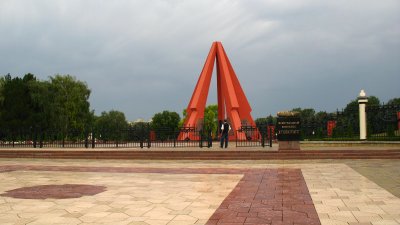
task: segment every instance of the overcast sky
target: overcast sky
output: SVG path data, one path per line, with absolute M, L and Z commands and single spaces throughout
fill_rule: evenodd
M 221 41 L 251 105 L 254 119 L 297 107 L 308 108 L 330 112 L 345 107 L 347 103 L 356 98 L 361 89 L 365 89 L 367 95 L 375 95 L 383 101 L 400 96 L 400 1 L 396 0 L 289 0 L 200 0 L 196 1 L 182 0 L 120 0 L 116 1 L 84 0 L 0 0 L 0 75 L 22 76 L 30 72 L 43 80 L 55 74 L 69 74 L 87 83 L 92 92 L 90 99 L 91 106 L 97 114 L 114 109 L 124 112 L 129 121 L 140 118 L 149 119 L 157 112 L 168 110 L 180 113 L 187 106 L 211 45 L 213 41 Z M 207 104 L 216 103 L 215 74 Z

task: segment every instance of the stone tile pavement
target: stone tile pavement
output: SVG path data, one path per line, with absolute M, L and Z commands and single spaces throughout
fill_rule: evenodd
M 160 161 L 96 160 L 56 160 L 34 159 L 0 159 L 0 224 L 143 224 L 265 224 L 310 224 L 381 225 L 400 224 L 399 174 L 400 168 L 400 160 L 331 160 L 317 161 L 313 160 L 299 161 Z M 62 186 L 67 185 L 89 185 L 105 187 L 104 191 L 91 195 L 85 195 L 61 199 L 56 196 L 43 199 L 18 198 L 7 196 L 8 191 L 26 187 L 37 187 L 48 185 Z

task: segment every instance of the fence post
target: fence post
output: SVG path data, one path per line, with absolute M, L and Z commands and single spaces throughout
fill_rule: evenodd
M 177 137 L 177 132 L 175 127 L 174 126 L 173 133 L 173 140 L 174 138 L 173 142 L 173 146 L 175 149 L 176 145 L 176 140 L 178 136 Z
M 133 131 L 135 135 L 135 131 L 139 136 L 139 144 L 141 149 L 143 148 L 144 132 L 145 134 L 144 130 L 144 126 L 142 123 L 139 129 L 139 127 L 136 127 Z
M 35 126 L 34 130 L 33 145 L 34 148 L 38 147 L 37 146 L 37 129 Z
M 208 136 L 207 134 L 208 142 L 208 147 L 207 145 L 208 148 L 212 147 L 212 132 L 210 128 L 210 131 L 207 132 Z
M 270 127 L 268 127 L 269 131 L 269 147 L 272 147 L 272 141 L 273 137 L 272 132 L 272 128 Z
M 92 130 L 92 141 L 91 145 L 92 143 L 92 148 L 95 148 L 95 133 L 93 129 Z
M 147 144 L 147 148 L 150 148 L 151 146 L 151 128 L 150 130 L 151 127 L 149 122 L 147 125 L 148 130 L 148 134 L 147 139 L 148 137 L 147 141 L 148 140 Z
M 88 132 L 86 132 L 85 135 L 85 148 L 88 148 Z
M 64 148 L 65 144 L 64 132 L 62 135 L 62 148 Z
M 118 140 L 120 136 L 120 130 L 117 126 L 117 133 L 116 131 L 117 135 L 115 139 L 116 144 L 116 148 L 118 148 Z
M 261 135 L 261 145 L 264 149 L 265 145 L 265 134 L 268 133 L 264 131 L 266 131 L 266 129 L 262 127 L 261 130 L 262 128 L 261 133 L 259 130 L 259 132 Z
M 397 130 L 399 130 L 400 132 L 400 111 L 398 111 L 397 114 Z
M 199 131 L 200 133 L 200 140 L 199 147 L 202 148 L 203 146 L 203 134 L 201 130 Z
M 43 146 L 43 133 L 42 129 L 40 129 L 39 140 L 39 148 L 42 148 Z
M 143 144 L 144 134 L 143 127 L 140 133 L 140 148 L 143 148 Z
M 359 114 L 360 136 L 360 140 L 366 140 L 367 132 L 366 114 L 365 110 L 367 102 L 368 102 L 368 97 L 367 99 L 366 94 L 363 89 L 361 91 L 358 97 L 359 109 Z
M 236 138 L 235 137 L 236 147 L 238 147 L 238 132 L 240 131 L 236 130 L 235 132 Z M 222 131 L 221 133 L 221 137 L 219 138 L 222 138 Z M 221 143 L 221 140 L 220 141 Z M 221 144 L 222 146 L 222 143 Z

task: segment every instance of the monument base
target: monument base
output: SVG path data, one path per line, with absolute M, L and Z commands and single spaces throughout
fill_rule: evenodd
M 300 142 L 298 141 L 279 141 L 278 143 L 279 145 L 278 150 L 300 150 Z

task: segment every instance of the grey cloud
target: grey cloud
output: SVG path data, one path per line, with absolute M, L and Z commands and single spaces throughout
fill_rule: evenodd
M 400 67 L 400 3 L 394 0 L 376 1 L 369 0 L 333 1 L 300 0 L 282 1 L 273 0 L 233 1 L 147 1 L 143 0 L 105 1 L 2 0 L 0 4 L 0 69 L 0 74 L 11 73 L 18 76 L 31 71 L 42 79 L 57 73 L 75 75 L 78 79 L 86 81 L 92 90 L 91 105 L 98 112 L 113 109 L 123 110 L 131 121 L 140 117 L 148 119 L 155 113 L 165 109 L 181 112 L 187 105 L 212 42 L 216 40 L 222 41 L 242 85 L 252 106 L 254 117 L 261 117 L 294 107 L 312 107 L 318 110 L 332 111 L 345 106 L 351 100 L 355 98 L 361 88 L 366 88 L 367 94 L 376 95 L 384 101 L 400 95 L 398 87 Z M 216 102 L 216 88 L 212 87 L 208 102 Z

